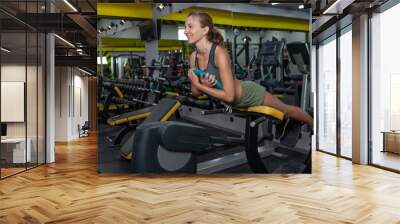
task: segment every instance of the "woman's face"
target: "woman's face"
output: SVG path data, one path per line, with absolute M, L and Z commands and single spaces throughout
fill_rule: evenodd
M 209 28 L 207 26 L 203 28 L 202 28 L 198 17 L 196 16 L 190 16 L 186 18 L 185 25 L 185 32 L 184 32 L 187 37 L 189 45 L 190 44 L 194 44 L 201 39 L 207 34 Z

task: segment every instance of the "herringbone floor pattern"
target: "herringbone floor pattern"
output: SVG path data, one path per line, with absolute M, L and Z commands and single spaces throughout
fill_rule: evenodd
M 40 167 L 7 179 L 0 181 L 0 223 L 212 223 L 383 223 L 400 223 L 400 175 L 367 166 L 352 165 L 350 161 L 336 158 L 332 156 L 317 152 L 313 154 L 313 175 L 261 175 L 197 176 L 166 176 L 116 175 L 98 174 L 96 170 L 96 141 L 94 136 L 77 141 L 66 144 L 57 144 L 56 156 L 57 160 L 55 164 Z

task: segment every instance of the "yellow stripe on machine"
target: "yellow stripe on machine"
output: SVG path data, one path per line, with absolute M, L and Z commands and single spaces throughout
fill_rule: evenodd
M 165 94 L 171 96 L 179 96 L 179 93 L 167 91 L 166 90 Z
M 176 111 L 181 105 L 181 104 L 178 100 L 176 103 L 166 115 L 161 119 L 161 123 L 162 122 L 169 120 L 169 119 Z
M 191 7 L 181 11 L 172 13 L 161 17 L 162 20 L 166 20 L 184 22 L 189 12 L 197 10 L 202 10 L 207 12 L 212 17 L 215 24 L 220 25 L 227 25 L 235 27 L 249 27 L 271 29 L 292 30 L 308 32 L 309 30 L 309 21 L 306 19 L 300 19 L 268 15 L 259 15 L 247 13 L 241 13 L 224 10 L 196 7 Z M 152 4 L 148 4 L 142 3 L 143 4 L 131 3 L 97 3 L 97 15 L 101 17 L 128 18 L 151 19 L 153 18 L 152 9 Z
M 100 17 L 105 17 L 128 18 L 151 19 L 153 15 L 152 10 L 152 4 L 140 3 L 97 3 L 97 15 Z
M 227 25 L 235 27 L 249 27 L 271 29 L 292 30 L 309 32 L 309 21 L 306 19 L 300 19 L 277 16 L 264 15 L 260 15 L 247 13 L 241 13 L 207 8 L 195 7 L 191 7 L 182 11 L 169 14 L 160 18 L 167 20 L 184 22 L 187 16 L 190 12 L 199 10 L 207 12 L 213 19 L 214 24 L 221 25 Z
M 206 95 L 201 95 L 197 97 L 197 99 L 202 100 L 208 99 L 208 96 Z
M 107 123 L 111 126 L 120 125 L 118 124 L 128 123 L 126 122 L 142 119 L 148 117 L 151 113 L 152 112 L 148 112 L 144 113 L 137 115 L 129 117 L 119 119 L 114 121 L 110 119 L 107 120 Z
M 117 94 L 120 98 L 123 98 L 124 96 L 122 92 L 119 88 L 120 87 L 115 86 L 114 89 Z

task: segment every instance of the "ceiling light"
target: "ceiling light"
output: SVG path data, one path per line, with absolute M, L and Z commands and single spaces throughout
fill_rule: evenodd
M 84 73 L 90 75 L 92 75 L 92 73 L 89 73 L 89 72 L 78 67 L 78 71 L 79 70 Z
M 61 40 L 68 45 L 74 48 L 75 48 L 75 45 L 74 45 L 65 39 L 60 36 L 56 34 L 54 34 L 54 36 Z
M 10 53 L 12 51 L 6 48 L 2 47 L 0 48 L 2 52 L 3 51 L 7 53 Z
M 350 5 L 355 1 L 353 0 L 337 0 L 327 8 L 322 14 L 339 14 L 343 13 L 343 9 L 344 9 Z
M 271 3 L 272 5 L 276 5 L 280 3 Z
M 74 12 L 78 12 L 78 10 L 69 2 L 67 1 L 69 0 L 64 0 L 64 1 Z
M 304 9 L 304 5 L 302 4 L 303 5 L 299 5 L 298 8 L 300 9 Z

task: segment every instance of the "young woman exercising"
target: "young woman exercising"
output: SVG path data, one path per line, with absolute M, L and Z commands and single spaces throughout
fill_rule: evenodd
M 262 105 L 271 107 L 283 112 L 288 117 L 304 122 L 313 128 L 313 119 L 310 115 L 303 111 L 298 107 L 285 104 L 277 98 L 265 90 L 265 88 L 254 82 L 250 81 L 246 81 L 236 80 L 231 70 L 231 62 L 227 51 L 223 46 L 223 37 L 216 29 L 210 16 L 204 12 L 191 12 L 187 17 L 185 23 L 185 33 L 189 44 L 195 45 L 196 49 L 190 56 L 190 69 L 188 76 L 191 81 L 191 85 L 192 95 L 197 96 L 203 93 L 207 94 L 235 107 L 246 107 Z M 210 75 L 200 78 L 193 73 L 193 69 L 199 69 L 207 71 Z M 214 88 L 217 81 L 223 84 L 221 89 Z

